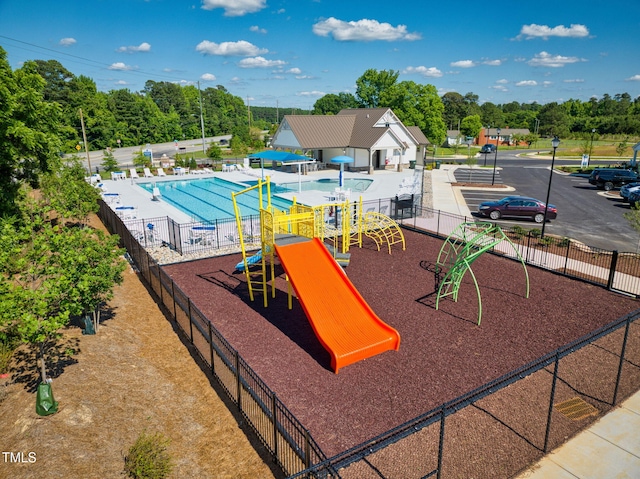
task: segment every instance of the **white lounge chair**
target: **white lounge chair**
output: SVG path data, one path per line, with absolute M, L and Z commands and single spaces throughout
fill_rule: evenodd
M 213 171 L 209 168 L 205 168 L 207 167 L 203 168 L 203 173 L 213 173 Z
M 144 177 L 153 177 L 156 176 L 151 173 L 149 168 L 144 168 Z
M 130 176 L 132 179 L 135 178 L 139 178 L 139 176 L 135 168 L 130 168 Z
M 163 168 L 157 168 L 157 176 L 162 177 L 163 177 L 167 176 L 165 172 L 164 173 Z
M 115 209 L 116 213 L 120 218 L 124 220 L 129 219 L 135 219 L 137 216 L 137 208 L 133 206 L 117 206 Z

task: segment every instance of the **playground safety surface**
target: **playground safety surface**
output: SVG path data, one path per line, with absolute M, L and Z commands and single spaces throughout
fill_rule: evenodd
M 241 256 L 236 254 L 165 266 L 165 270 L 298 419 L 303 423 L 328 457 L 340 453 L 474 389 L 591 332 L 638 308 L 637 300 L 536 268 L 528 266 L 531 288 L 529 299 L 525 297 L 525 277 L 521 263 L 485 253 L 473 265 L 482 300 L 482 323 L 478 327 L 478 298 L 469 274 L 464 280 L 456 303 L 448 296 L 435 310 L 436 279 L 432 270 L 443 240 L 405 230 L 406 250 L 395 244 L 391 255 L 384 249 L 377 251 L 374 243 L 365 241 L 363 248 L 351 247 L 351 261 L 345 272 L 378 316 L 401 334 L 400 351 L 389 351 L 346 367 L 335 375 L 330 369 L 329 356 L 318 341 L 298 302 L 294 298 L 292 311 L 287 309 L 287 289 L 283 273 L 276 280 L 276 298 L 269 297 L 269 306 L 264 309 L 261 293 L 251 303 L 244 274 L 233 271 Z M 500 441 L 501 457 L 488 459 L 510 464 L 503 472 L 493 470 L 493 477 L 510 477 L 540 456 L 540 451 L 530 444 L 509 440 L 509 427 L 490 440 L 488 431 L 473 427 L 478 408 L 468 408 L 455 415 L 467 422 L 460 435 L 454 437 L 459 446 L 491 440 Z M 524 399 L 510 396 L 510 387 L 483 400 L 482 408 L 506 424 L 517 424 L 522 431 L 541 428 L 538 420 L 533 418 L 531 403 L 548 409 L 550 373 L 529 378 L 527 403 L 509 413 L 518 417 L 500 418 L 501 405 Z M 554 423 L 555 433 L 567 438 L 594 421 L 593 415 L 576 422 Z M 559 387 L 554 402 L 569 400 L 577 395 L 571 387 Z M 580 355 L 581 368 L 574 368 L 576 376 L 590 368 L 594 355 Z M 622 397 L 634 393 L 623 385 Z M 601 402 L 599 409 L 604 412 L 611 407 Z M 461 471 L 446 477 L 465 477 Z M 536 381 L 544 381 L 544 387 L 538 387 Z M 618 361 L 611 355 L 612 365 Z

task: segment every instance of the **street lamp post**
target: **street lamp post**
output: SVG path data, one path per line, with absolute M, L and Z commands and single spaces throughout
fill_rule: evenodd
M 497 158 L 498 149 L 500 134 L 501 130 L 502 129 L 498 128 L 496 130 L 497 134 L 496 143 L 496 149 L 494 159 L 492 182 L 491 184 L 494 185 L 495 179 L 496 168 Z
M 487 128 L 485 135 L 485 144 L 488 144 L 489 142 L 489 133 L 490 125 L 488 125 Z M 484 167 L 486 167 L 487 157 L 488 153 L 486 150 L 484 153 Z
M 560 141 L 556 135 L 552 141 L 553 153 L 551 166 L 549 179 L 545 205 L 544 217 L 543 221 L 541 234 L 541 238 L 544 238 L 548 207 L 549 200 L 551 187 L 552 178 L 555 160 L 556 150 L 560 143 Z
M 589 159 L 591 162 L 593 147 L 594 136 L 597 129 L 593 128 L 591 134 L 591 139 L 590 148 Z

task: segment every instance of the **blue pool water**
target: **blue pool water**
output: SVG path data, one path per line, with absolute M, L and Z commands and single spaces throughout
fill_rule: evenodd
M 325 178 L 317 180 L 302 182 L 300 184 L 300 191 L 314 191 L 333 192 L 339 185 L 339 180 L 336 178 Z M 367 179 L 343 178 L 343 189 L 350 189 L 354 192 L 363 192 L 370 186 L 373 180 Z M 299 187 L 298 182 L 287 183 L 279 184 L 274 187 L 272 185 L 272 191 L 276 193 L 283 192 L 297 192 Z
M 219 219 L 234 218 L 233 202 L 231 193 L 243 190 L 247 186 L 217 178 L 201 179 L 181 180 L 161 182 L 141 183 L 140 186 L 151 193 L 154 186 L 159 189 L 162 199 L 197 220 L 208 221 Z M 240 210 L 242 216 L 255 215 L 259 214 L 259 202 L 257 189 L 237 197 Z M 272 206 L 285 211 L 291 206 L 292 202 L 282 198 L 272 196 Z

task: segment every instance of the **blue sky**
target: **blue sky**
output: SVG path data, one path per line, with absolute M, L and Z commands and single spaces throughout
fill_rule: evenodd
M 58 59 L 71 73 L 92 77 L 100 91 L 125 88 L 135 92 L 143 89 L 146 80 L 198 84 L 203 88 L 220 85 L 252 105 L 309 108 L 325 93 L 355 92 L 355 81 L 368 69 L 400 71 L 399 79 L 435 85 L 440 95 L 450 91 L 478 94 L 480 103 L 534 102 L 545 103 L 629 93 L 634 98 L 640 96 L 640 3 L 636 0 L 569 0 L 528 2 L 430 2 L 425 0 L 404 2 L 329 0 L 99 0 L 0 0 L 0 45 L 6 50 L 13 69 L 30 59 Z

